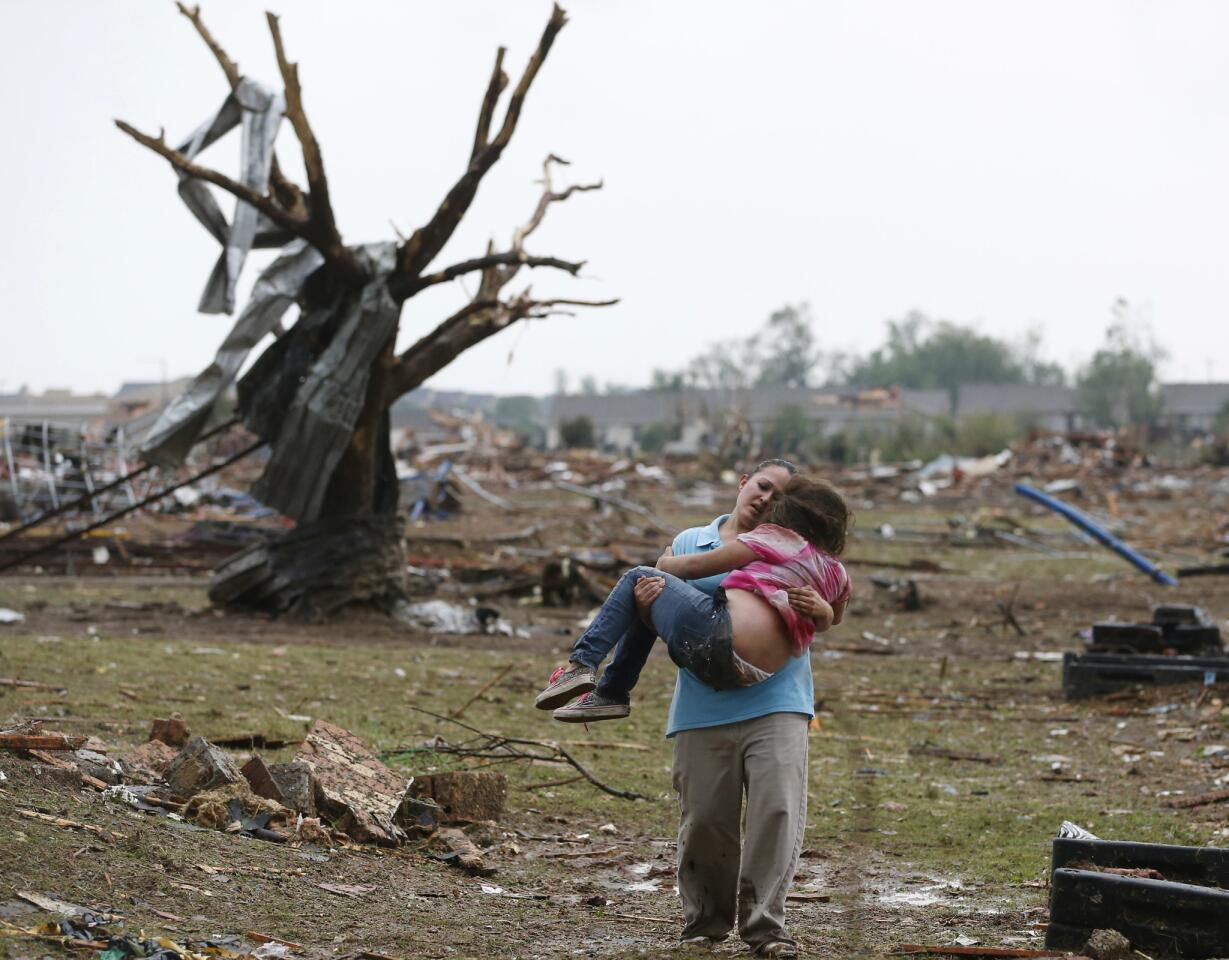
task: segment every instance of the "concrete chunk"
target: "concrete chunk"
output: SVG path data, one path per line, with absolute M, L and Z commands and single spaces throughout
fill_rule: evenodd
M 242 780 L 243 776 L 234 762 L 226 752 L 210 743 L 197 734 L 190 738 L 186 745 L 164 771 L 163 778 L 178 797 L 190 797 L 201 791 Z
M 280 802 L 307 817 L 315 817 L 318 813 L 315 799 L 316 785 L 311 766 L 302 761 L 268 764 L 268 769 L 276 786 L 283 798 Z

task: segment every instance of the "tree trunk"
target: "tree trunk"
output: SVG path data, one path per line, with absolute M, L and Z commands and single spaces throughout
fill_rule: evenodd
M 256 543 L 222 562 L 211 575 L 208 594 L 214 605 L 268 611 L 315 622 L 352 603 L 368 604 L 389 612 L 404 596 L 405 556 L 400 523 L 394 513 L 329 517 L 297 528 L 268 542 Z
M 389 611 L 404 595 L 406 558 L 397 511 L 398 483 L 390 442 L 390 423 L 386 400 L 389 367 L 394 357 L 395 336 L 390 339 L 372 369 L 364 405 L 347 448 L 330 479 L 319 520 L 300 524 L 291 533 L 251 546 L 219 564 L 210 578 L 209 597 L 216 606 L 260 610 L 316 621 L 350 604 L 367 604 Z M 311 363 L 326 337 L 303 337 L 298 328 L 269 349 L 257 364 L 271 364 L 281 376 L 266 375 L 261 370 L 240 385 L 241 406 L 257 413 L 248 420 L 266 436 L 276 436 L 278 412 L 287 401 L 277 390 L 298 381 L 297 372 Z M 315 291 L 319 314 L 310 309 L 301 329 L 311 333 L 313 316 L 328 315 L 329 301 L 338 293 L 329 283 L 321 282 Z

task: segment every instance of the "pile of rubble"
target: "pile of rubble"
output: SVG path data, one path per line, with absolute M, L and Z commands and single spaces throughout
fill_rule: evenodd
M 14 751 L 62 774 L 70 785 L 85 785 L 101 792 L 104 802 L 125 805 L 142 812 L 275 843 L 341 845 L 353 843 L 398 846 L 410 841 L 428 841 L 428 853 L 472 872 L 489 872 L 480 851 L 460 830 L 446 825 L 496 821 L 503 815 L 507 793 L 506 775 L 488 771 L 458 771 L 408 778 L 392 770 L 355 735 L 324 720 L 317 719 L 299 746 L 294 760 L 268 763 L 258 752 L 239 759 L 221 746 L 191 733 L 181 716 L 154 719 L 148 741 L 113 760 L 99 741 L 43 731 L 39 721 L 27 721 L 0 732 L 0 749 Z

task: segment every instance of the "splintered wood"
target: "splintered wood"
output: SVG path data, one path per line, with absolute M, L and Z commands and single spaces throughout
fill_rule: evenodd
M 40 750 L 63 751 L 76 750 L 85 744 L 88 738 L 84 736 L 70 736 L 62 734 L 30 734 L 4 733 L 0 736 L 0 749 L 19 750 L 29 750 L 36 749 Z

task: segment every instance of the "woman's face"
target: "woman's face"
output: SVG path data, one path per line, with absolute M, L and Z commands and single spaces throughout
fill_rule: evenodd
M 784 487 L 790 476 L 789 472 L 783 467 L 773 465 L 767 467 L 752 475 L 744 475 L 740 479 L 734 514 L 739 527 L 748 530 L 758 524 L 764 512 L 780 489 Z

